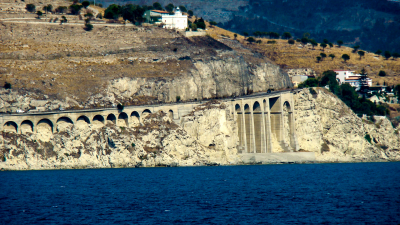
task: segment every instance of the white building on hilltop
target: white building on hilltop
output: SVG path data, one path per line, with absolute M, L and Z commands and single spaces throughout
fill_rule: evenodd
M 349 83 L 347 84 L 349 84 L 357 90 L 359 90 L 361 82 L 360 80 L 361 76 L 360 74 L 354 74 L 354 71 L 344 70 L 333 70 L 337 75 L 336 74 L 336 78 L 339 84 Z M 366 80 L 369 87 L 373 86 L 372 85 L 372 79 L 368 78 Z
M 172 29 L 176 29 L 185 30 L 188 26 L 188 19 L 187 15 L 182 15 L 182 13 L 179 8 L 178 6 L 174 14 L 175 15 L 162 15 L 162 23 L 164 24 L 163 28 Z

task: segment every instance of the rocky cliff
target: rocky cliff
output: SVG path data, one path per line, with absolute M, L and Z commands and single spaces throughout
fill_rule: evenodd
M 317 153 L 316 157 L 318 161 L 337 161 L 341 162 L 362 161 L 375 161 L 400 160 L 400 143 L 399 128 L 395 129 L 387 118 L 383 117 L 376 117 L 376 121 L 373 122 L 360 118 L 355 114 L 339 99 L 327 90 L 320 88 L 316 89 L 317 94 L 312 95 L 307 88 L 295 95 L 295 122 L 296 132 L 301 150 L 312 151 Z M 369 136 L 371 141 L 367 141 Z
M 194 109 L 192 113 L 184 117 L 180 125 L 174 123 L 166 114 L 159 112 L 149 115 L 132 127 L 117 127 L 112 124 L 105 125 L 97 124 L 92 124 L 88 126 L 73 125 L 67 126 L 59 126 L 54 134 L 44 131 L 35 134 L 19 135 L 12 133 L 1 133 L 2 149 L 0 153 L 1 157 L 0 168 L 16 170 L 37 169 L 86 168 L 144 167 L 161 166 L 185 166 L 225 164 L 235 164 L 240 163 L 236 150 L 237 136 L 237 128 L 233 119 L 227 116 L 225 105 L 217 102 L 210 102 Z

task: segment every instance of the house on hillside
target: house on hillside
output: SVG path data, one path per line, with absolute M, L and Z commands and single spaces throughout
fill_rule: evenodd
M 358 74 L 353 73 L 356 71 L 342 70 L 333 70 L 337 75 L 336 74 L 336 78 L 339 84 L 349 83 L 347 84 L 349 84 L 357 90 L 359 90 L 361 85 L 361 76 L 362 75 Z M 373 86 L 372 85 L 372 79 L 368 78 L 366 80 L 369 87 Z
M 162 23 L 164 24 L 163 28 L 170 29 L 174 29 L 185 30 L 188 26 L 188 19 L 187 15 L 183 15 L 179 8 L 180 7 L 177 7 L 173 15 L 163 15 L 162 18 Z
M 154 24 L 155 23 L 161 23 L 163 14 L 164 15 L 169 15 L 169 12 L 161 10 L 148 10 L 144 12 L 143 18 L 144 18 L 146 23 Z
M 170 14 L 169 12 L 160 10 L 149 10 L 144 13 L 143 17 L 145 18 L 145 22 L 148 23 L 152 24 L 163 23 L 163 28 L 170 29 L 174 29 L 185 30 L 188 26 L 188 19 L 187 15 L 183 15 L 179 8 L 180 7 L 177 7 L 174 13 Z

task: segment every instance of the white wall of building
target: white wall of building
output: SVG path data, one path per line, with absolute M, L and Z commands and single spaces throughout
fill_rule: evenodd
M 188 26 L 188 20 L 187 15 L 182 15 L 182 14 L 179 9 L 178 7 L 174 15 L 162 15 L 162 23 L 165 25 L 162 27 L 169 29 L 178 29 L 185 30 Z

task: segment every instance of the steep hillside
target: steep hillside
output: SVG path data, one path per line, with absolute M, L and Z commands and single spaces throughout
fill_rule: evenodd
M 367 51 L 361 59 L 357 53 L 353 53 L 353 49 L 345 46 L 340 47 L 335 44 L 333 47 L 326 47 L 324 50 L 321 46 L 313 47 L 309 44 L 304 46 L 301 42 L 297 42 L 293 45 L 288 43 L 289 40 L 260 38 L 255 39 L 263 41 L 258 44 L 248 42 L 244 36 L 238 35 L 235 41 L 234 33 L 216 26 L 209 28 L 208 32 L 210 36 L 223 42 L 231 42 L 240 43 L 245 47 L 261 54 L 277 64 L 284 69 L 310 68 L 318 74 L 322 74 L 325 70 L 344 69 L 352 70 L 359 72 L 365 67 L 369 78 L 373 79 L 373 84 L 383 84 L 384 82 L 389 85 L 396 85 L 400 83 L 400 59 L 395 59 L 391 58 L 387 60 L 383 57 Z M 323 52 L 328 56 L 319 63 L 316 58 Z M 350 60 L 345 62 L 341 57 L 344 53 L 350 55 Z M 378 75 L 381 70 L 385 71 L 387 75 L 384 78 Z M 335 58 L 330 58 L 329 54 L 334 54 Z M 271 41 L 275 43 L 267 43 Z
M 242 95 L 251 92 L 265 91 L 270 88 L 278 89 L 287 88 L 292 86 L 287 74 L 265 57 L 249 49 L 242 51 L 243 47 L 240 43 L 235 46 L 229 46 L 208 36 L 187 38 L 182 33 L 153 26 L 147 27 L 105 23 L 105 21 L 93 21 L 94 29 L 89 32 L 83 29 L 83 22 L 76 16 L 68 16 L 68 23 L 62 25 L 48 21 L 61 15 L 50 15 L 46 18 L 35 19 L 33 14 L 23 14 L 24 19 L 1 20 L 0 25 L 1 38 L 0 45 L 0 84 L 7 82 L 12 85 L 12 94 L 3 91 L 0 103 L 3 111 L 14 111 L 18 108 L 27 109 L 35 108 L 31 101 L 36 99 L 49 101 L 43 106 L 47 109 L 78 107 L 104 107 L 119 103 L 127 105 L 176 101 L 178 97 L 181 101 Z

